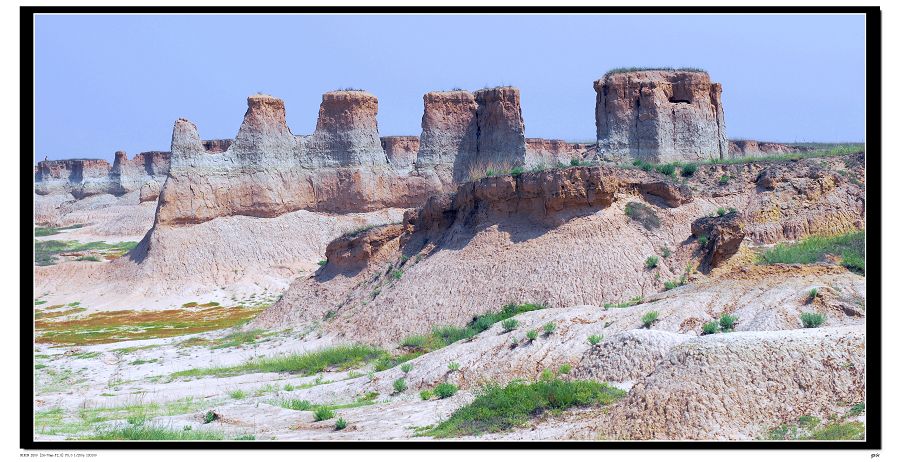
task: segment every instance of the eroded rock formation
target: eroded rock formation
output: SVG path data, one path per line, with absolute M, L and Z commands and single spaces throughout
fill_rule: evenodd
M 809 147 L 768 142 L 760 142 L 753 140 L 730 140 L 728 152 L 729 157 L 756 157 L 810 151 Z
M 708 73 L 688 71 L 657 71 L 651 70 L 608 74 L 593 84 L 597 93 L 596 106 L 597 135 L 600 153 L 604 158 L 617 159 L 630 157 L 656 162 L 714 159 L 724 158 L 729 154 L 721 97 L 722 85 L 711 81 Z
M 420 147 L 419 138 L 415 136 L 389 136 L 380 138 L 382 145 L 390 165 L 397 169 L 406 170 L 412 169 L 415 165 Z
M 531 166 L 537 165 L 554 166 L 560 163 L 568 165 L 572 159 L 583 160 L 593 146 L 585 143 L 570 143 L 562 140 L 537 138 L 526 138 L 526 165 Z
M 40 195 L 55 194 L 71 194 L 77 198 L 100 194 L 122 195 L 139 189 L 148 184 L 162 184 L 167 176 L 170 164 L 170 153 L 157 151 L 142 152 L 129 160 L 125 152 L 117 151 L 112 166 L 106 160 L 92 159 L 47 160 L 39 162 L 35 169 L 35 192 Z

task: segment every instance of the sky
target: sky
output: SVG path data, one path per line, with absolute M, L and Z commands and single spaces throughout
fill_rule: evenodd
M 242 122 L 247 96 L 261 91 L 284 99 L 288 124 L 294 134 L 312 134 L 323 92 L 346 87 L 366 89 L 379 98 L 378 124 L 381 135 L 420 135 L 424 96 L 428 91 L 513 84 L 520 89 L 527 136 L 579 141 L 595 139 L 593 82 L 611 68 L 645 66 L 706 68 L 714 81 L 722 83 L 727 136 L 772 141 L 863 141 L 865 122 L 865 18 L 858 15 L 210 15 L 40 15 L 35 22 L 35 160 L 83 157 L 112 159 L 116 149 L 132 154 L 152 150 L 169 150 L 173 121 L 182 116 L 195 122 L 203 139 L 233 138 Z

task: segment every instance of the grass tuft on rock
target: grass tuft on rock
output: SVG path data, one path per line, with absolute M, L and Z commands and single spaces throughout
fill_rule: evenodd
M 544 412 L 565 410 L 574 406 L 608 405 L 625 396 L 625 392 L 603 383 L 588 380 L 580 381 L 566 381 L 559 379 L 550 379 L 528 384 L 516 381 L 502 387 L 494 385 L 487 386 L 471 404 L 464 406 L 453 413 L 449 418 L 424 434 L 439 438 L 454 437 L 502 431 L 525 424 L 531 418 Z
M 832 236 L 810 236 L 795 243 L 781 243 L 763 253 L 759 257 L 758 262 L 762 264 L 810 264 L 822 262 L 826 262 L 828 256 L 838 257 L 842 265 L 852 271 L 861 274 L 865 275 L 865 230 Z

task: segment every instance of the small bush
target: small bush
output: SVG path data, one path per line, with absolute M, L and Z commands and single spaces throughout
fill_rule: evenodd
M 668 258 L 671 256 L 672 252 L 667 246 L 663 246 L 661 249 L 661 253 L 663 258 Z
M 855 416 L 861 415 L 865 410 L 865 402 L 860 402 L 862 403 L 858 403 L 851 407 L 847 414 L 847 415 L 852 417 Z
M 649 256 L 645 261 L 645 267 L 648 269 L 652 269 L 657 267 L 659 259 L 659 257 L 655 256 Z
M 218 415 L 213 411 L 210 410 L 205 413 L 203 419 L 203 423 L 206 424 L 210 423 L 218 419 Z
M 338 431 L 345 429 L 347 427 L 347 423 L 345 419 L 341 417 L 342 418 L 338 418 L 335 424 L 335 430 Z
M 727 212 L 728 211 L 724 208 L 721 207 L 717 209 L 716 214 L 719 218 L 720 217 L 724 216 Z
M 800 317 L 802 324 L 804 328 L 816 328 L 820 326 L 824 323 L 826 318 L 823 314 L 812 312 L 803 312 Z
M 719 323 L 721 327 L 723 332 L 732 332 L 736 323 L 738 319 L 737 316 L 732 315 L 727 313 L 723 314 L 719 320 Z
M 701 248 L 705 248 L 709 243 L 709 239 L 708 236 L 704 235 L 700 235 L 699 237 L 698 235 L 697 241 Z
M 547 322 L 543 327 L 544 334 L 548 336 L 552 334 L 556 329 L 556 324 L 552 322 Z
M 510 171 L 510 175 L 514 177 L 516 177 L 522 175 L 525 171 L 524 167 L 519 166 L 515 166 L 517 167 L 513 167 Z
M 327 260 L 323 259 L 324 260 L 319 260 L 317 264 L 321 267 L 321 266 L 325 266 L 327 264 Z
M 444 399 L 452 396 L 458 391 L 458 387 L 456 385 L 449 383 L 445 382 L 435 386 L 434 391 L 435 395 L 441 399 Z
M 399 378 L 393 382 L 393 388 L 396 393 L 401 393 L 407 390 L 407 386 L 406 382 L 404 378 Z
M 295 388 L 293 385 L 289 384 L 285 384 L 283 388 L 285 390 L 283 391 L 289 392 L 295 390 Z
M 812 303 L 818 296 L 818 289 L 816 288 L 812 288 L 808 294 L 807 304 L 808 303 Z
M 641 318 L 641 320 L 645 328 L 648 328 L 654 323 L 658 320 L 659 314 L 657 311 L 651 311 L 644 314 Z
M 392 271 L 391 270 L 390 275 L 391 279 L 396 280 L 394 281 L 401 279 L 403 275 L 403 271 L 399 269 L 396 269 Z
M 318 408 L 314 410 L 314 421 L 322 421 L 330 419 L 334 417 L 334 411 L 327 407 L 323 406 Z
M 693 176 L 696 171 L 698 167 L 697 164 L 693 163 L 689 163 L 685 165 L 684 165 L 681 170 L 681 176 L 686 177 Z
M 730 176 L 726 175 L 722 175 L 719 179 L 718 181 L 719 185 L 726 185 L 728 184 L 730 180 Z
M 719 332 L 719 324 L 717 321 L 713 320 L 702 325 L 702 335 L 709 335 L 714 334 Z
M 234 390 L 230 392 L 229 391 L 229 396 L 234 399 L 242 399 L 246 397 L 246 393 L 242 390 Z
M 503 332 L 509 332 L 517 328 L 519 324 L 519 323 L 516 319 L 511 318 L 503 320 L 501 324 L 503 329 Z
M 460 364 L 456 362 L 452 362 L 448 364 L 448 369 L 452 372 L 458 371 L 460 368 Z
M 570 373 L 572 368 L 570 364 L 562 364 L 558 369 L 558 374 L 561 375 L 565 375 Z
M 593 334 L 588 337 L 588 341 L 593 347 L 593 345 L 597 345 L 599 343 L 603 340 L 603 335 Z
M 529 330 L 526 334 L 526 336 L 529 341 L 533 341 L 537 339 L 538 335 L 538 333 L 536 330 L 532 329 L 533 330 Z
M 407 374 L 411 371 L 413 367 L 411 363 L 403 363 L 400 368 L 403 373 Z
M 665 280 L 664 285 L 665 290 L 671 290 L 679 286 L 677 281 L 666 281 Z
M 571 158 L 570 161 L 570 166 L 580 166 L 581 164 L 581 160 L 577 158 Z
M 430 390 L 423 390 L 420 392 L 420 396 L 422 400 L 427 400 L 431 399 L 434 395 L 434 393 Z
M 656 169 L 657 172 L 668 176 L 673 176 L 676 170 L 675 164 L 668 163 L 670 164 L 662 164 L 657 166 Z

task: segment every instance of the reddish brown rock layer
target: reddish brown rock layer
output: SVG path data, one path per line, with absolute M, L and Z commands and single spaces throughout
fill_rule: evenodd
M 729 157 L 754 157 L 792 153 L 809 151 L 811 149 L 804 146 L 798 146 L 779 143 L 765 142 L 760 142 L 753 140 L 733 140 L 729 142 Z
M 420 145 L 418 136 L 388 136 L 381 138 L 381 143 L 389 162 L 392 167 L 403 169 L 408 169 L 413 167 L 416 161 Z
M 593 145 L 582 143 L 570 143 L 562 140 L 537 138 L 525 138 L 526 148 L 527 165 L 555 165 L 559 163 L 569 164 L 572 159 L 577 159 L 582 160 Z

